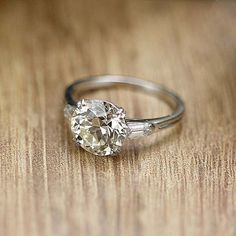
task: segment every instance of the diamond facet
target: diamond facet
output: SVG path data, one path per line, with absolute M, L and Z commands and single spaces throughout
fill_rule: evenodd
M 81 147 L 90 152 L 96 155 L 105 156 L 114 154 L 120 151 L 122 145 L 129 132 L 129 129 L 126 123 L 125 118 L 125 113 L 124 109 L 116 106 L 112 103 L 100 100 L 85 100 L 83 99 L 77 103 L 77 107 L 74 109 L 70 119 L 71 130 L 73 134 L 75 140 Z

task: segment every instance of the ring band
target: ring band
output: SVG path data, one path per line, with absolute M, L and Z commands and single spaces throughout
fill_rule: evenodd
M 121 149 L 122 144 L 126 138 L 131 138 L 149 135 L 160 129 L 166 128 L 180 120 L 184 113 L 184 104 L 181 98 L 177 94 L 162 86 L 152 82 L 127 76 L 111 75 L 103 75 L 84 78 L 76 81 L 66 88 L 65 97 L 67 104 L 65 108 L 65 115 L 69 121 L 74 139 L 78 144 L 86 150 L 96 155 L 104 156 L 117 154 Z M 162 117 L 142 119 L 133 119 L 127 118 L 124 109 L 113 104 L 113 103 L 100 100 L 90 100 L 84 99 L 77 101 L 74 98 L 74 93 L 82 94 L 91 90 L 109 87 L 117 84 L 120 85 L 129 85 L 140 89 L 157 96 L 171 105 L 174 109 L 173 113 Z

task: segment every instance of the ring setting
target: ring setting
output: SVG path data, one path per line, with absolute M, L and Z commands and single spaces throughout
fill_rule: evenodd
M 126 140 L 139 137 L 147 136 L 161 129 L 168 127 L 181 119 L 184 112 L 184 105 L 180 97 L 171 91 L 155 83 L 138 79 L 132 77 L 113 75 L 104 75 L 85 78 L 76 81 L 68 87 L 65 92 L 65 96 L 67 103 L 64 110 L 64 114 L 68 121 L 73 138 L 76 144 L 92 154 L 99 156 L 112 156 L 118 154 L 122 149 L 122 147 Z M 126 111 L 121 107 L 116 105 L 111 102 L 94 99 L 81 99 L 77 102 L 74 98 L 75 91 L 82 94 L 91 90 L 112 86 L 113 85 L 128 85 L 140 88 L 155 95 L 160 96 L 169 103 L 171 103 L 175 111 L 171 114 L 166 116 L 148 119 L 130 119 L 126 117 Z

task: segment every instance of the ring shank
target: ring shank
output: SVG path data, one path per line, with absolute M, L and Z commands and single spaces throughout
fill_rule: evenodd
M 139 79 L 133 77 L 116 75 L 104 75 L 102 76 L 96 76 L 84 78 L 76 81 L 67 88 L 65 92 L 65 98 L 68 104 L 72 105 L 76 105 L 77 101 L 73 97 L 74 91 L 83 92 L 89 91 L 93 89 L 97 89 L 107 87 L 118 84 L 125 85 L 130 85 L 139 88 L 155 95 L 166 101 L 174 106 L 174 111 L 169 115 L 156 118 L 146 119 L 126 119 L 129 126 L 133 127 L 133 129 L 140 129 L 151 133 L 158 129 L 166 128 L 175 123 L 181 119 L 185 110 L 183 101 L 179 96 L 170 90 L 164 87 L 153 82 Z

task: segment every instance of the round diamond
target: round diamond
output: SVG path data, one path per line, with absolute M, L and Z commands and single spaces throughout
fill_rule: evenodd
M 83 148 L 88 151 L 96 155 L 105 156 L 114 154 L 119 152 L 124 140 L 128 134 L 128 127 L 125 120 L 125 114 L 124 109 L 116 106 L 112 103 L 100 100 L 82 100 L 77 103 L 77 106 L 74 110 L 70 119 L 71 129 L 74 136 L 75 141 Z

